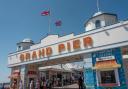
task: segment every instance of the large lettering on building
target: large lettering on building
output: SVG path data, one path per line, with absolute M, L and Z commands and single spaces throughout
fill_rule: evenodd
M 82 50 L 81 49 L 83 46 L 86 50 L 88 47 L 92 47 L 93 45 L 93 39 L 90 37 L 84 37 L 81 39 L 82 38 L 73 39 L 69 41 L 61 43 L 56 44 L 57 49 L 56 50 L 58 51 L 58 55 L 64 52 L 68 52 L 66 53 L 73 51 L 71 52 L 76 51 Z M 52 45 L 51 46 L 43 48 L 40 48 L 29 52 L 23 53 L 20 54 L 20 59 L 21 61 L 25 61 L 34 60 L 46 57 L 49 57 L 53 55 L 54 51 Z

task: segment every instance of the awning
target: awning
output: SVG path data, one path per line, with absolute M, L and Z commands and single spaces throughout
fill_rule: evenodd
M 63 64 L 62 67 L 60 64 L 56 65 L 48 66 L 43 67 L 39 67 L 39 71 L 45 71 L 49 70 L 58 71 L 68 72 L 72 72 L 74 70 L 83 71 L 83 66 L 79 65 L 81 64 L 77 65 L 79 64 L 65 63 L 67 64 Z
M 48 71 L 49 70 L 53 71 L 57 71 L 60 72 L 58 71 L 62 72 L 60 71 L 67 72 L 71 72 L 73 70 L 62 68 L 60 67 L 62 66 L 56 65 L 52 66 L 40 67 L 39 68 L 40 71 Z
M 121 67 L 121 65 L 119 64 L 117 64 L 116 60 L 107 60 L 103 61 L 100 61 L 96 62 L 95 66 L 92 68 L 97 70 L 108 69 L 112 69 Z

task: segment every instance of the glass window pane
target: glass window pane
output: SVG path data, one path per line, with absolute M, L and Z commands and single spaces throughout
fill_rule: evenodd
M 101 21 L 100 20 L 96 20 L 95 24 L 96 28 L 100 28 L 101 26 Z
M 101 78 L 101 83 L 116 83 L 115 74 L 114 70 L 109 70 L 111 71 L 102 71 L 100 72 Z

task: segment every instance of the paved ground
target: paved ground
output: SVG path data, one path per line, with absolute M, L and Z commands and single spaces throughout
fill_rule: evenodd
M 69 85 L 61 87 L 54 87 L 54 89 L 78 89 L 78 84 L 71 84 L 73 85 Z

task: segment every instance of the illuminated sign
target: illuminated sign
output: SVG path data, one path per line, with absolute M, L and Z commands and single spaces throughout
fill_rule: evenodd
M 62 54 L 60 53 L 67 51 L 65 52 L 70 52 L 72 48 L 74 51 L 81 49 L 81 47 L 88 48 L 88 47 L 92 47 L 93 43 L 93 41 L 91 37 L 83 37 L 81 41 L 81 39 L 75 39 L 72 41 L 71 42 L 69 41 L 65 43 L 63 43 L 57 44 L 57 48 L 58 54 Z M 33 60 L 45 57 L 49 57 L 53 55 L 54 50 L 53 50 L 52 46 L 48 46 L 50 47 L 41 48 L 37 50 L 32 51 L 24 53 L 21 53 L 20 56 L 20 60 L 23 61 L 27 61 L 31 59 Z

